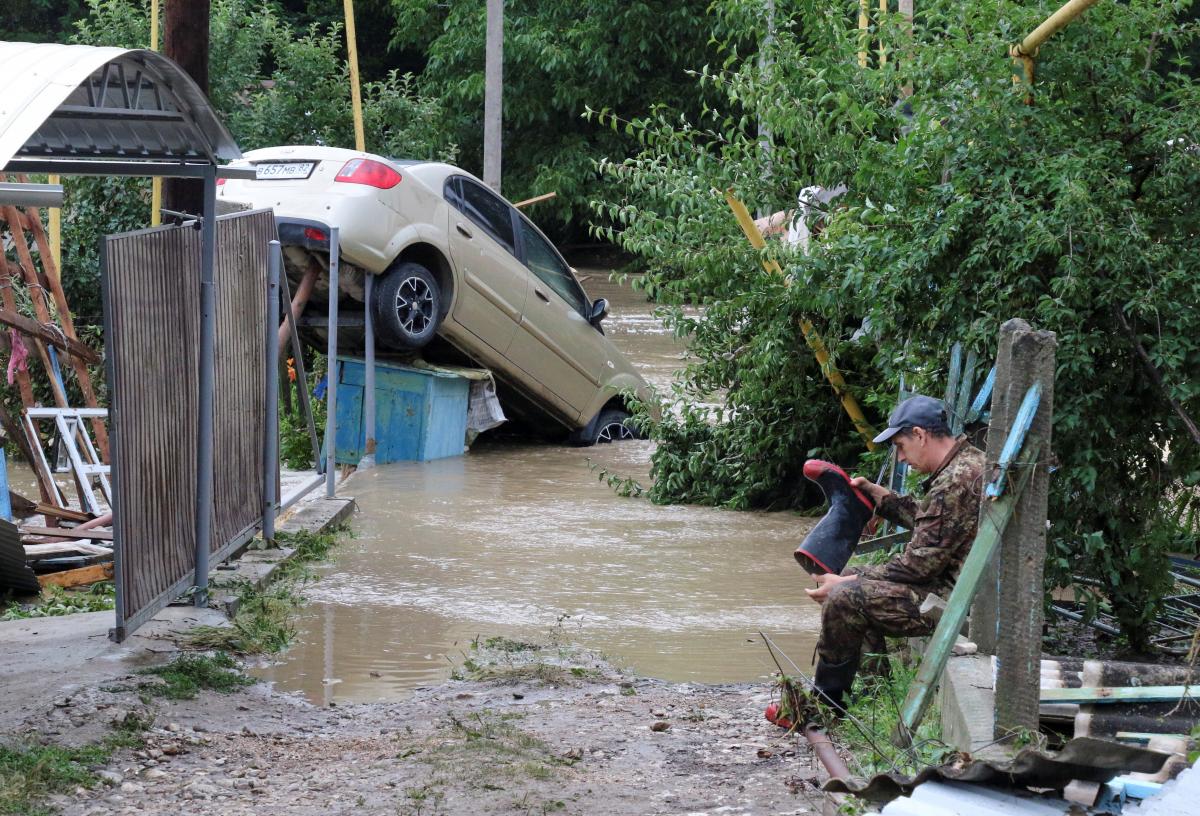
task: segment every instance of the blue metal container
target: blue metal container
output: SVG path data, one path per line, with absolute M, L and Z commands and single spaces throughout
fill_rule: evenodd
M 469 380 L 453 374 L 376 362 L 376 462 L 423 461 L 461 455 L 464 451 L 468 404 Z M 336 405 L 336 462 L 344 464 L 357 464 L 365 452 L 364 403 L 365 381 L 365 363 L 361 359 L 338 357 L 338 391 Z

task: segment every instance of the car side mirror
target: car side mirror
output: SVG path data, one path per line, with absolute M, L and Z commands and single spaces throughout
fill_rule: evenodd
M 608 315 L 609 308 L 609 304 L 607 300 L 603 298 L 599 298 L 593 302 L 589 322 L 595 326 L 599 326 L 600 322 Z

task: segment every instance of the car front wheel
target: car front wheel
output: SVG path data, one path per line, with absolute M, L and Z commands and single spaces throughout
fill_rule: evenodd
M 432 273 L 422 265 L 412 262 L 404 262 L 395 266 L 381 276 L 373 290 L 372 305 L 376 336 L 384 343 L 396 349 L 413 350 L 421 348 L 433 340 L 440 321 L 442 293 Z

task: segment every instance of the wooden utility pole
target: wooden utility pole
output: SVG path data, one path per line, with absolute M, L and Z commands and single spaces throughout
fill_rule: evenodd
M 209 92 L 210 0 L 166 0 L 163 27 L 163 54 L 177 64 L 191 77 L 206 96 Z M 195 179 L 168 179 L 164 186 L 163 206 L 167 209 L 199 215 L 203 210 L 203 182 Z
M 487 13 L 485 59 L 484 141 L 483 156 L 483 180 L 498 194 L 501 190 L 502 134 L 503 51 L 503 0 L 487 0 Z

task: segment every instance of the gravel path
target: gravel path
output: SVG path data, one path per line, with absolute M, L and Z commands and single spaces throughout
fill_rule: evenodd
M 120 751 L 101 773 L 106 784 L 49 803 L 69 816 L 124 814 L 269 814 L 283 816 L 377 813 L 410 816 L 433 814 L 795 814 L 821 812 L 821 794 L 815 791 L 824 775 L 803 742 L 766 723 L 761 714 L 771 695 L 767 686 L 674 684 L 624 675 L 593 656 L 560 649 L 557 657 L 505 655 L 499 663 L 475 671 L 475 678 L 419 690 L 403 702 L 319 707 L 259 685 L 229 695 L 206 692 L 192 701 L 139 700 L 136 676 L 106 688 L 81 691 L 27 720 L 26 728 L 56 741 L 92 741 L 113 724 L 134 716 L 149 722 L 142 749 Z

